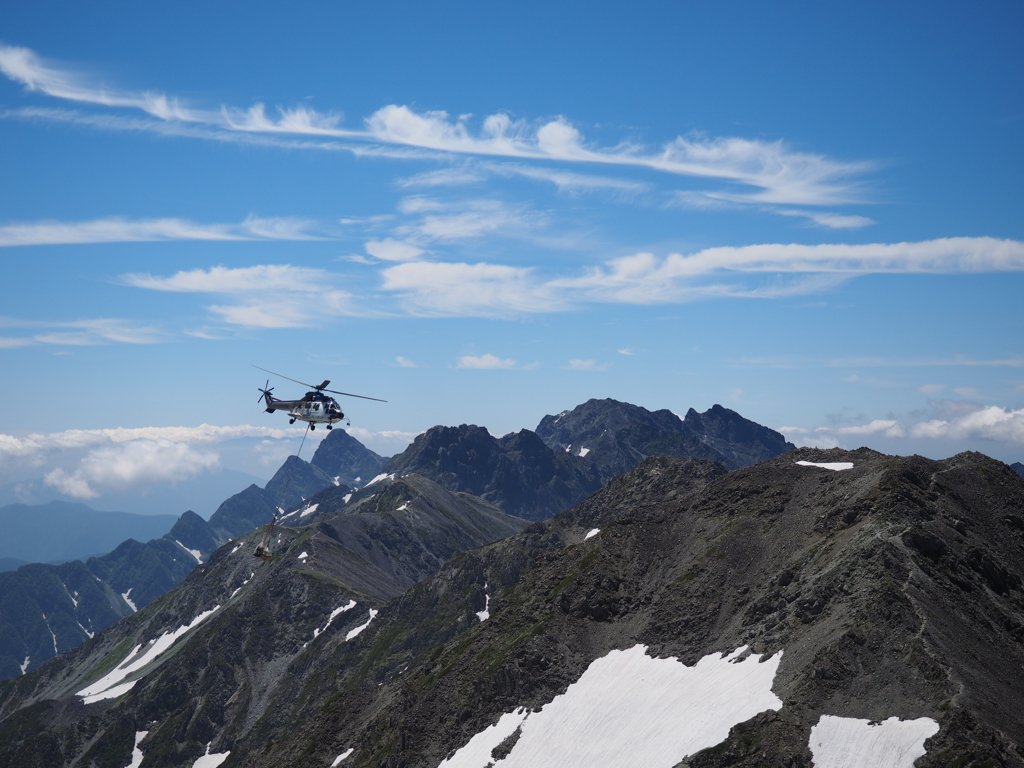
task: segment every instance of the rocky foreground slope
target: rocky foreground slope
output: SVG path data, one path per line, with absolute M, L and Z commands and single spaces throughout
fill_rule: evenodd
M 971 452 L 942 461 L 884 456 L 865 449 L 851 452 L 802 449 L 733 473 L 695 459 L 650 458 L 569 512 L 452 559 L 434 576 L 391 599 L 351 583 L 361 552 L 382 548 L 412 564 L 422 554 L 405 533 L 426 513 L 393 485 L 364 491 L 362 502 L 379 520 L 362 531 L 333 535 L 345 513 L 321 517 L 305 531 L 283 530 L 273 564 L 254 570 L 245 549 L 223 548 L 172 593 L 78 649 L 23 678 L 0 684 L 0 763 L 12 766 L 356 766 L 476 768 L 550 764 L 591 766 L 870 765 L 1024 765 L 1024 594 L 1024 481 L 1001 463 Z M 439 498 L 429 519 L 462 525 Z

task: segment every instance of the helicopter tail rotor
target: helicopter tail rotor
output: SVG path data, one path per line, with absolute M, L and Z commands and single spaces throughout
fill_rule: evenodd
M 260 399 L 259 397 L 257 401 L 264 400 L 269 407 L 271 400 L 271 393 L 274 388 L 267 388 L 269 385 L 269 379 L 266 383 L 264 388 L 257 388 L 261 393 Z

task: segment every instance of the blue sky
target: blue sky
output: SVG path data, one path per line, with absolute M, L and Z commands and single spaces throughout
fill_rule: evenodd
M 845 8 L 754 3 L 654 4 L 479 4 L 183 4 L 157 9 L 128 4 L 37 3 L 7 10 L 0 38 L 0 264 L 0 382 L 6 403 L 0 422 L 0 485 L 33 475 L 56 492 L 86 500 L 200 478 L 228 468 L 262 477 L 296 443 L 283 415 L 263 414 L 255 399 L 265 380 L 252 364 L 390 402 L 343 401 L 355 435 L 383 455 L 399 451 L 414 434 L 435 424 L 478 423 L 501 435 L 598 396 L 679 412 L 721 403 L 802 443 L 941 456 L 972 448 L 1011 462 L 1024 459 L 1024 215 L 1024 60 L 1021 4 L 861 3 Z M 290 396 L 303 388 L 278 379 L 275 394 Z

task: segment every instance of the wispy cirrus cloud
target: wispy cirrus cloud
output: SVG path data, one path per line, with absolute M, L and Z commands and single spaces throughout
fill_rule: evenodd
M 387 268 L 382 271 L 383 290 L 394 294 L 407 312 L 415 315 L 438 316 L 495 316 L 556 311 L 570 306 L 554 291 L 549 290 L 536 277 L 532 269 L 482 263 L 474 264 L 460 263 L 414 262 Z
M 171 292 L 219 294 L 233 297 L 236 303 L 211 305 L 207 308 L 227 324 L 253 328 L 294 328 L 314 325 L 326 317 L 369 313 L 356 307 L 351 293 L 335 287 L 341 276 L 326 270 L 288 265 L 259 265 L 251 267 L 237 268 L 216 267 L 178 272 L 166 277 L 137 273 L 122 274 L 120 281 L 125 285 L 152 290 Z
M 342 114 L 318 112 L 307 107 L 281 108 L 271 117 L 262 103 L 245 109 L 227 106 L 216 109 L 195 108 L 178 99 L 155 91 L 135 92 L 109 87 L 87 73 L 48 62 L 29 49 L 0 45 L 0 71 L 27 89 L 65 100 L 107 108 L 140 110 L 158 122 L 147 125 L 138 123 L 132 129 L 163 131 L 158 123 L 205 127 L 212 133 L 205 138 L 238 136 L 301 137 L 311 142 L 308 147 L 332 146 L 331 141 L 343 140 L 347 145 L 338 148 L 355 151 L 354 144 L 400 147 L 448 154 L 645 169 L 672 175 L 714 180 L 736 189 L 715 193 L 738 204 L 801 205 L 830 205 L 862 201 L 861 178 L 875 166 L 868 162 L 846 162 L 790 148 L 785 142 L 735 137 L 711 137 L 694 133 L 677 137 L 654 148 L 630 142 L 604 148 L 588 141 L 579 129 L 562 116 L 534 123 L 498 112 L 471 126 L 469 116 L 453 118 L 443 111 L 418 112 L 404 105 L 388 105 L 374 112 L 357 131 L 341 127 Z M 552 173 L 546 169 L 510 169 L 506 171 L 546 179 L 565 189 L 592 188 L 595 182 L 576 175 Z M 47 119 L 42 111 L 35 117 Z
M 159 328 L 119 318 L 98 318 L 69 321 L 49 321 L 23 320 L 0 316 L 0 328 L 21 329 L 24 335 L 0 337 L 0 349 L 13 349 L 37 345 L 74 346 L 93 346 L 110 343 L 147 344 L 159 343 L 167 340 L 168 334 Z
M 322 239 L 310 232 L 316 224 L 308 220 L 292 218 L 264 218 L 250 217 L 236 224 L 203 224 L 176 218 L 138 220 L 110 217 L 96 220 L 75 222 L 43 221 L 0 225 L 0 247 L 43 245 L 173 241 L 313 240 Z
M 607 371 L 610 367 L 610 363 L 598 364 L 594 359 L 571 359 L 562 367 L 567 370 L 584 371 Z

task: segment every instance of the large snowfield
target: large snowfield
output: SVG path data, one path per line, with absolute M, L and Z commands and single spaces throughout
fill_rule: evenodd
M 711 653 L 689 668 L 674 658 L 658 659 L 648 656 L 644 645 L 637 645 L 625 651 L 613 651 L 592 663 L 578 681 L 536 714 L 520 709 L 502 716 L 498 724 L 478 733 L 468 744 L 440 764 L 439 768 L 483 768 L 493 761 L 495 768 L 536 768 L 543 765 L 564 768 L 670 768 L 687 756 L 725 740 L 732 726 L 766 710 L 778 710 L 783 703 L 771 690 L 782 652 L 764 660 L 755 654 L 742 658 L 745 646 L 728 655 Z M 508 756 L 495 762 L 489 753 L 518 728 L 522 733 Z
M 939 731 L 939 724 L 929 717 L 903 721 L 893 716 L 883 722 L 872 724 L 867 720 L 823 715 L 812 729 L 809 743 L 815 768 L 912 768 L 915 761 L 926 753 L 924 742 Z

